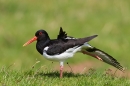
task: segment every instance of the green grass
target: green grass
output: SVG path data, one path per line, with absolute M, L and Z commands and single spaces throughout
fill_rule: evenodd
M 45 67 L 39 68 L 40 69 L 35 69 L 33 68 L 27 71 L 16 71 L 9 68 L 7 68 L 3 67 L 0 71 L 0 84 L 3 86 L 73 86 L 71 85 L 78 86 L 129 86 L 130 82 L 128 78 L 124 77 L 120 77 L 116 76 L 113 74 L 109 74 L 108 71 L 102 72 L 96 71 L 95 69 L 91 69 L 87 71 L 83 74 L 77 73 L 79 74 L 75 74 L 71 72 L 64 72 L 64 74 L 63 78 L 59 78 L 59 73 L 58 71 L 54 71 L 49 69 Z M 42 69 L 44 70 L 41 70 Z
M 118 84 L 118 86 L 124 86 L 122 85 L 128 86 L 129 82 L 128 78 L 116 78 L 115 76 L 113 80 L 111 76 L 102 76 L 102 71 L 112 66 L 101 62 L 101 66 L 97 69 L 95 73 L 88 77 L 86 74 L 80 75 L 78 74 L 74 75 L 66 72 L 65 76 L 69 76 L 66 74 L 70 74 L 71 77 L 64 77 L 63 79 L 59 79 L 56 72 L 50 71 L 48 72 L 40 69 L 39 73 L 44 73 L 41 75 L 34 76 L 34 74 L 28 76 L 24 71 L 33 71 L 30 69 L 35 62 L 40 61 L 40 63 L 36 65 L 36 69 L 40 68 L 43 65 L 47 65 L 51 63 L 45 59 L 36 51 L 35 46 L 35 42 L 26 47 L 21 47 L 25 42 L 34 36 L 35 32 L 40 29 L 43 29 L 47 31 L 52 39 L 56 38 L 60 27 L 62 26 L 64 30 L 69 34 L 67 35 L 73 36 L 78 38 L 88 36 L 95 34 L 98 34 L 99 36 L 90 42 L 90 44 L 100 49 L 105 51 L 111 55 L 115 58 L 125 67 L 127 67 L 128 71 L 130 70 L 130 64 L 129 66 L 130 57 L 129 53 L 130 49 L 130 23 L 129 25 L 130 19 L 130 9 L 129 0 L 89 0 L 83 1 L 85 0 L 68 0 L 62 1 L 58 0 L 56 1 L 30 0 L 24 1 L 26 0 L 0 0 L 0 67 L 1 71 L 0 76 L 0 80 L 2 85 L 36 85 L 40 84 L 45 85 L 53 84 L 58 85 L 66 85 L 70 84 L 71 85 L 83 85 L 87 84 L 91 86 L 95 85 L 99 86 L 104 85 L 108 82 L 110 84 L 107 86 L 114 86 Z M 84 61 L 90 61 L 95 63 L 95 65 L 98 65 L 99 61 L 91 57 L 80 54 L 76 54 L 74 57 L 68 60 L 69 63 L 74 64 L 82 63 Z M 8 71 L 7 67 L 12 64 L 14 65 Z M 52 72 L 52 77 L 45 75 L 46 73 L 51 74 Z M 3 70 L 3 66 L 5 67 Z

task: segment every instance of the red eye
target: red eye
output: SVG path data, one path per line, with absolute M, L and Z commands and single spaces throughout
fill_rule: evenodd
M 39 32 L 39 35 L 42 35 L 42 32 Z

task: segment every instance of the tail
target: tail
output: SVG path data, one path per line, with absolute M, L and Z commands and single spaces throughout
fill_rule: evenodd
M 114 58 L 105 52 L 101 50 L 91 46 L 89 44 L 85 44 L 85 47 L 80 51 L 84 54 L 86 54 L 96 58 L 99 60 L 100 60 L 113 66 L 122 71 L 124 71 L 124 67 L 122 67 L 118 61 Z

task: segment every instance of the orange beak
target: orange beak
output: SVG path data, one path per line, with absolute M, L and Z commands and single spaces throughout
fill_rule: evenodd
M 26 42 L 23 46 L 25 46 L 37 40 L 37 37 L 35 35 L 33 38 Z

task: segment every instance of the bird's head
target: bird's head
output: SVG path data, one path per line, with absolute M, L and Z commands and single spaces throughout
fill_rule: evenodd
M 35 41 L 39 41 L 44 40 L 42 41 L 49 39 L 50 39 L 46 31 L 44 30 L 38 30 L 35 34 L 35 36 L 24 44 L 23 46 L 25 46 L 29 44 L 30 44 Z

